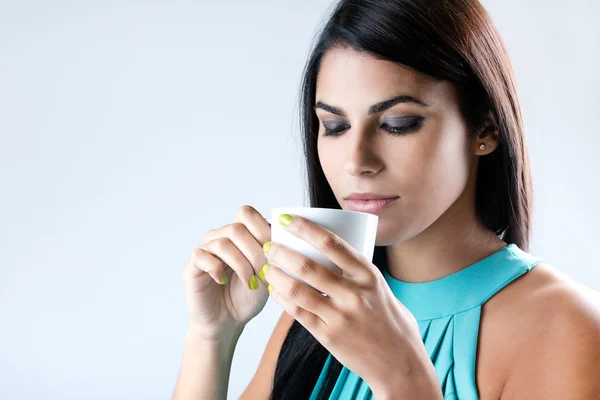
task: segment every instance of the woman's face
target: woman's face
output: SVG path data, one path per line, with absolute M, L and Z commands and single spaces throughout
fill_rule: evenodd
M 473 208 L 473 180 L 479 148 L 474 136 L 469 134 L 459 108 L 456 88 L 449 83 L 440 81 L 388 61 L 378 60 L 350 49 L 333 48 L 324 54 L 317 80 L 315 110 L 319 120 L 318 154 L 322 168 L 337 200 L 343 209 L 348 209 L 347 196 L 354 192 L 371 192 L 400 197 L 394 203 L 379 213 L 378 245 L 386 245 L 410 239 L 422 232 L 445 213 L 463 212 L 465 207 Z M 388 108 L 369 113 L 369 109 L 376 104 L 401 95 L 412 97 L 422 104 L 411 102 L 400 102 Z M 320 104 L 334 107 L 345 115 L 341 116 L 321 108 Z M 326 137 L 325 129 L 340 132 Z M 389 130 L 405 130 L 399 135 Z

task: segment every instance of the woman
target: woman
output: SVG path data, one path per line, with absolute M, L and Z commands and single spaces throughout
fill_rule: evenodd
M 311 206 L 342 209 L 366 207 L 380 215 L 374 262 L 357 257 L 345 243 L 322 228 L 294 215 L 281 219 L 290 231 L 324 250 L 345 271 L 342 277 L 270 241 L 270 227 L 253 207 L 243 205 L 231 224 L 209 231 L 192 255 L 184 274 L 190 322 L 175 399 L 225 399 L 233 351 L 246 323 L 261 311 L 269 295 L 285 309 L 270 339 L 258 369 L 241 399 L 443 399 L 600 399 L 600 314 L 589 290 L 570 281 L 542 259 L 528 253 L 532 206 L 532 196 L 528 156 L 513 70 L 499 34 L 479 0 L 341 0 L 326 23 L 309 58 L 302 85 L 302 124 Z M 267 263 L 268 259 L 291 270 L 313 286 L 325 288 L 326 298 Z M 382 198 L 393 198 L 377 209 L 377 201 L 359 201 L 351 192 L 374 192 Z

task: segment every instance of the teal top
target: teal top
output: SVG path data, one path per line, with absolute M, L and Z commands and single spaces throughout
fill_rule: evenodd
M 392 277 L 385 268 L 382 273 L 395 296 L 416 317 L 424 345 L 435 368 L 445 399 L 457 399 L 464 400 L 479 399 L 475 376 L 476 351 L 481 310 L 482 305 L 497 292 L 511 282 L 545 260 L 523 251 L 516 244 L 512 243 L 507 246 L 461 270 L 439 279 L 425 282 L 405 282 Z M 329 399 L 356 400 L 374 399 L 368 386 L 360 377 L 344 366 Z M 325 373 L 331 361 L 331 354 L 329 354 L 309 400 L 316 400 L 319 389 L 324 383 Z

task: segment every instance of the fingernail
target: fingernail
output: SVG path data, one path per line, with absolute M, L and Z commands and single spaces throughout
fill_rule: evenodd
M 223 273 L 222 277 L 220 279 L 221 284 L 223 284 L 224 285 L 228 283 L 228 279 L 226 273 Z
M 271 292 L 273 288 L 273 287 L 270 283 L 268 286 L 268 291 Z
M 269 265 L 268 263 L 264 265 L 259 272 L 259 274 L 260 278 L 264 281 L 266 280 L 265 278 L 265 274 L 268 269 L 269 267 L 270 269 L 270 263 Z
M 269 241 L 270 242 L 267 242 L 263 245 L 263 249 L 265 254 L 267 253 L 272 243 Z
M 259 287 L 258 280 L 256 276 L 257 275 L 252 275 L 249 282 L 250 289 L 255 290 Z
M 289 214 L 281 214 L 279 217 L 279 222 L 283 225 L 285 226 L 289 225 L 292 221 L 292 216 Z

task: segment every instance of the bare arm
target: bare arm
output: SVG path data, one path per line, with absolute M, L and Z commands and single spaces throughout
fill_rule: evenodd
M 539 303 L 545 306 L 536 310 L 542 317 L 536 328 L 535 333 L 519 352 L 520 356 L 515 362 L 504 388 L 501 399 L 506 400 L 537 399 L 555 400 L 563 399 L 600 400 L 600 298 L 597 292 L 560 285 L 542 292 Z
M 256 372 L 253 378 L 246 389 L 242 394 L 238 400 L 249 400 L 268 399 L 271 394 L 275 369 L 278 357 L 284 340 L 294 320 L 295 319 L 284 311 L 275 327 L 266 347 Z
M 200 339 L 189 331 L 186 337 L 183 360 L 173 400 L 202 400 L 206 399 L 215 400 L 226 399 L 233 354 L 241 332 L 234 333 L 231 337 L 218 342 L 213 342 Z M 289 314 L 283 312 L 275 327 L 266 347 L 256 372 L 248 386 L 239 399 L 246 400 L 268 399 L 271 392 L 276 364 L 282 344 L 294 320 Z
M 172 400 L 215 400 L 226 399 L 230 372 L 234 351 L 242 331 L 234 332 L 228 337 L 224 337 L 216 342 L 204 339 L 189 330 L 186 335 L 182 364 L 174 395 Z

